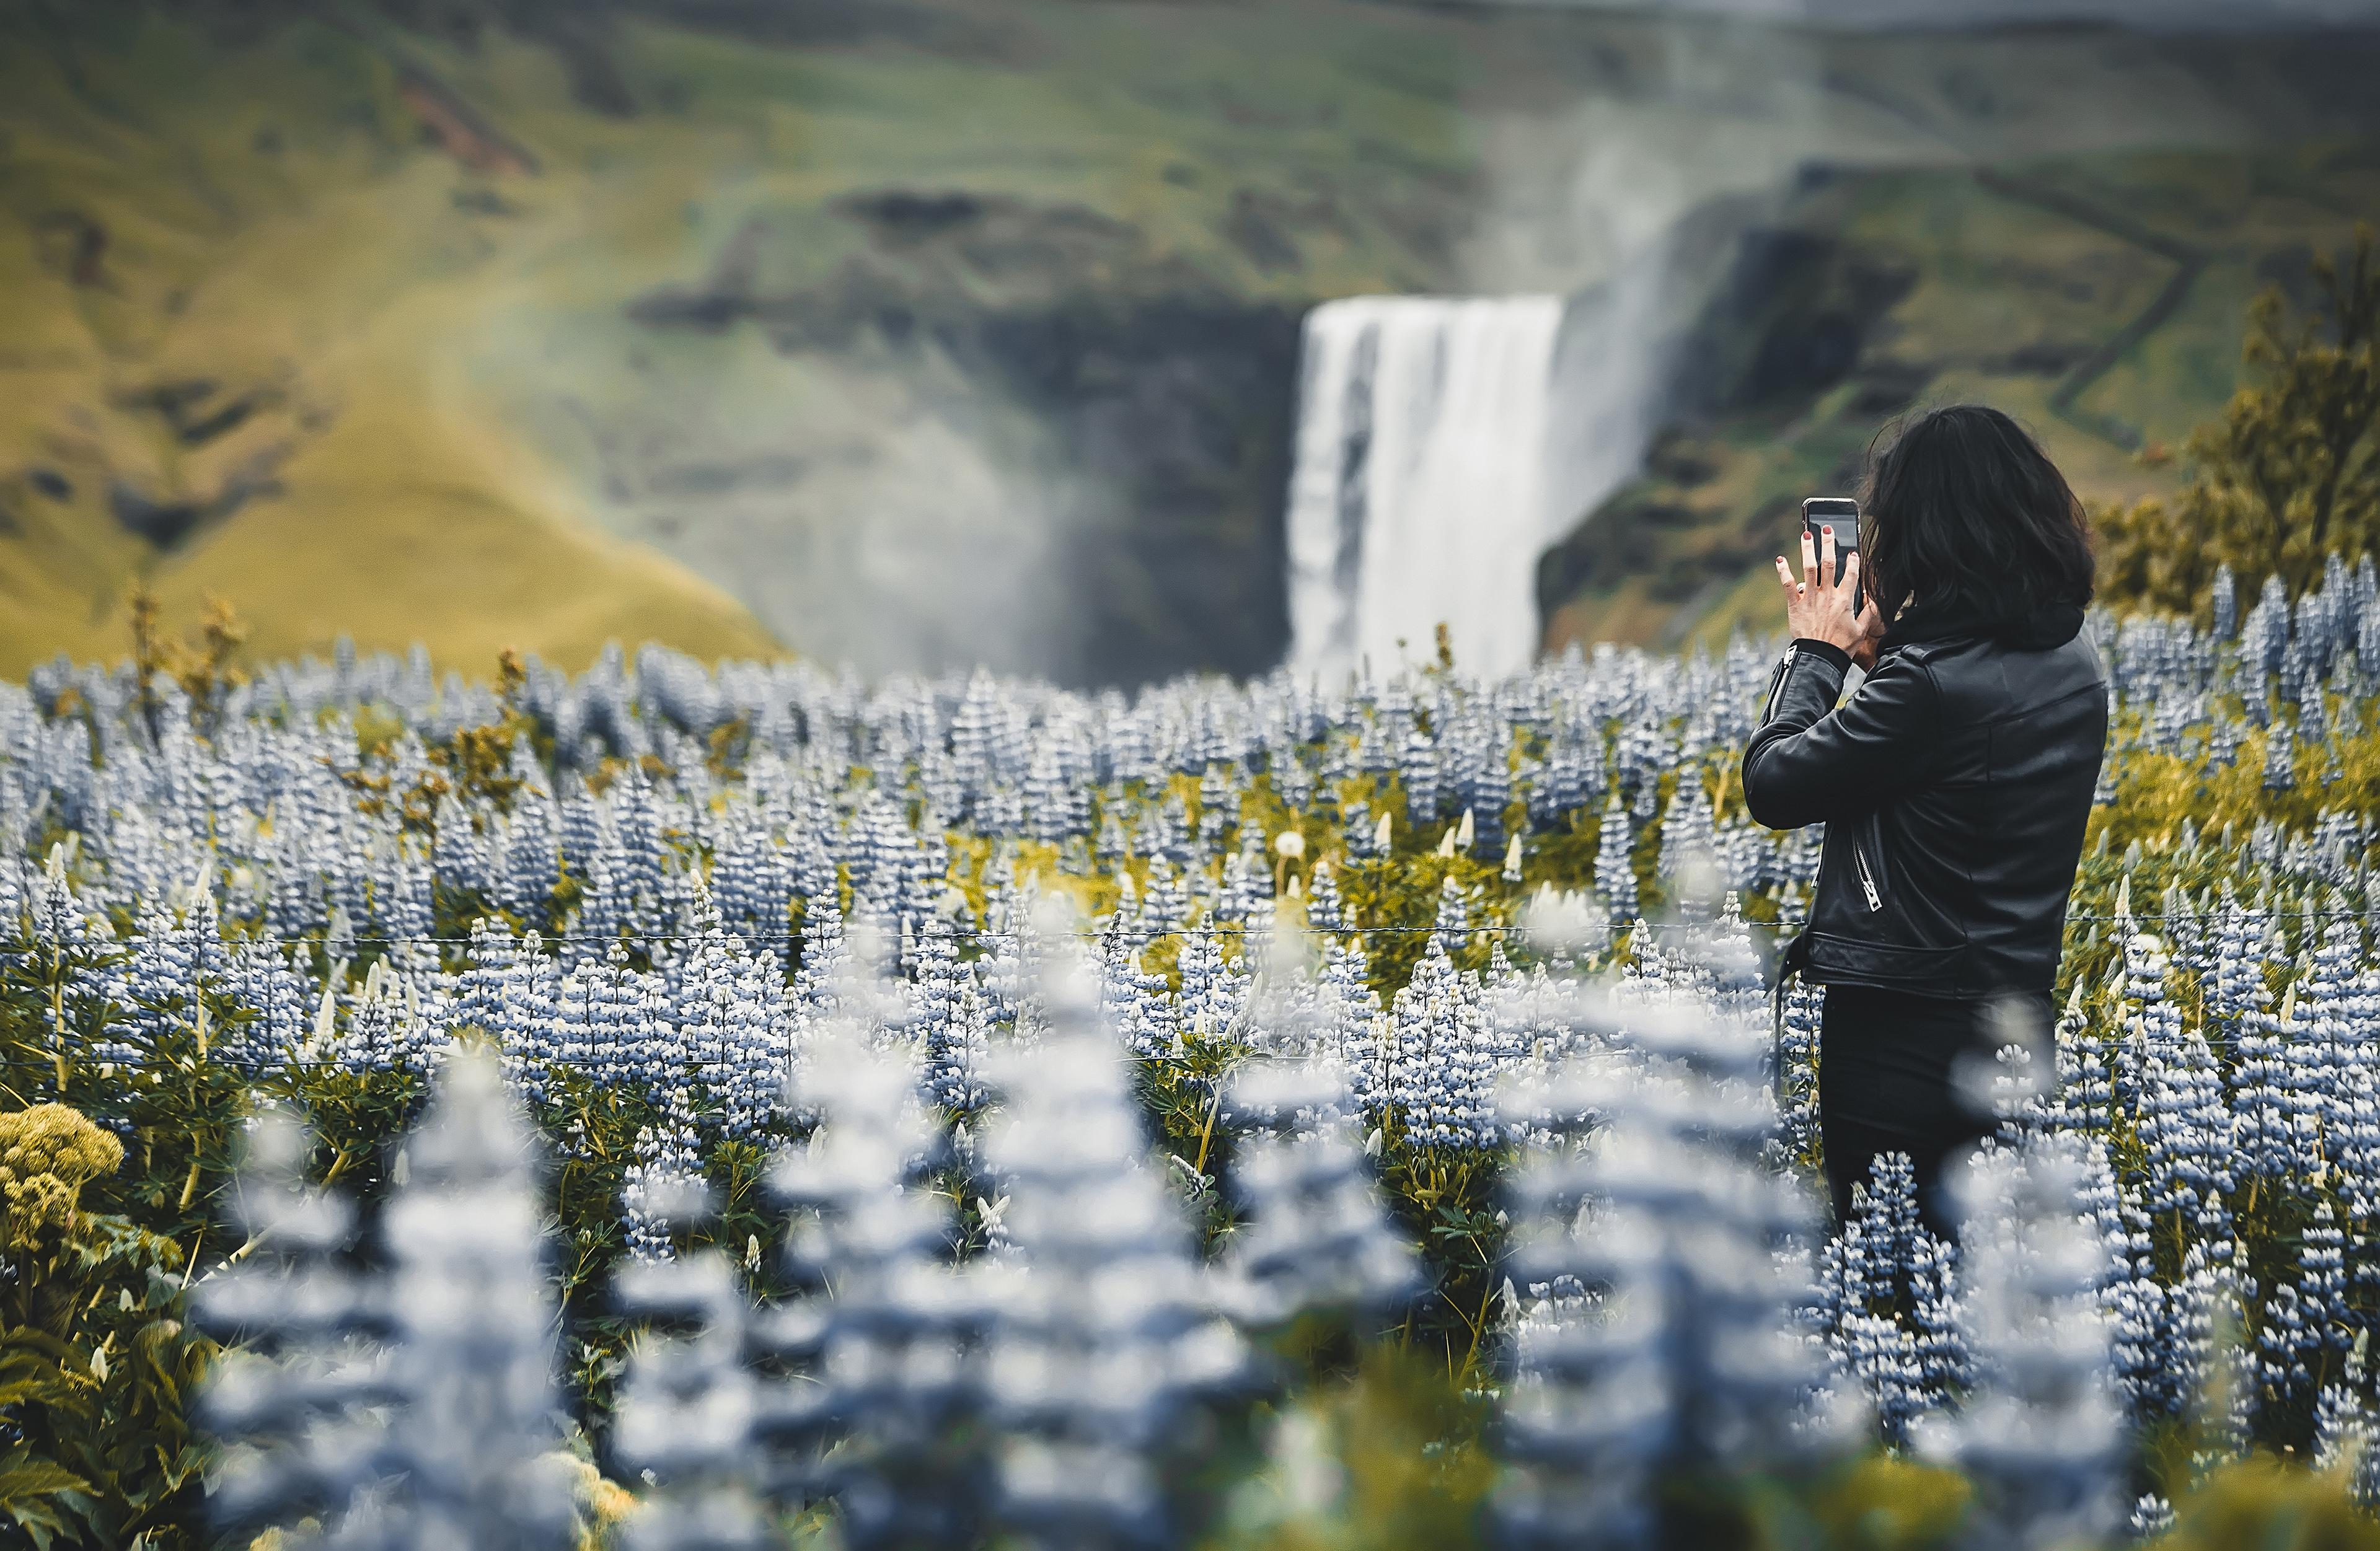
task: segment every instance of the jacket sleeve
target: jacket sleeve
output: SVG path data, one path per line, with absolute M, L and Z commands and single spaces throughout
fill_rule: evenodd
M 1741 769 L 1747 808 L 1755 820 L 1773 829 L 1790 829 L 1872 811 L 1921 778 L 1935 747 L 1940 715 L 1939 696 L 1925 666 L 1899 652 L 1886 656 L 1846 702 L 1835 707 L 1851 662 L 1848 655 L 1826 643 L 1796 640 L 1779 667 L 1761 723 L 1749 741 Z

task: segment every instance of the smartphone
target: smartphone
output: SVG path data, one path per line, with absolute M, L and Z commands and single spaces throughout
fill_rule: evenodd
M 1835 530 L 1838 574 L 1846 558 L 1858 551 L 1860 513 L 1856 501 L 1846 498 L 1812 497 L 1803 503 L 1803 523 L 1816 553 L 1823 555 L 1823 528 L 1830 525 Z M 1855 613 L 1864 611 L 1864 578 L 1854 592 L 1853 608 Z

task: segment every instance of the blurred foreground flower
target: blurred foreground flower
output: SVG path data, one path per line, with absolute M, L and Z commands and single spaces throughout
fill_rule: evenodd
M 226 1528 L 278 1523 L 285 1545 L 421 1551 L 461 1546 L 566 1545 L 574 1519 L 571 1472 L 558 1450 L 560 1414 L 553 1387 L 554 1315 L 533 1165 L 534 1139 L 509 1099 L 492 1055 L 460 1049 L 442 1066 L 430 1112 L 407 1144 L 407 1179 L 388 1206 L 383 1232 L 387 1276 L 360 1282 L 337 1266 L 351 1227 L 345 1206 L 299 1183 L 307 1142 L 293 1121 L 268 1116 L 254 1133 L 237 1210 L 258 1253 L 200 1288 L 200 1309 L 219 1330 L 251 1349 L 223 1364 L 208 1391 L 208 1410 L 228 1451 L 216 1509 Z
M 1816 1219 L 1800 1181 L 1763 1168 L 1762 1154 L 1779 1120 L 1765 1072 L 1766 1041 L 1738 1012 L 1653 988 L 1621 1004 L 1582 990 L 1571 1016 L 1605 1024 L 1615 1048 L 1574 1060 L 1542 1089 L 1508 1089 L 1505 1105 L 1548 1140 L 1526 1155 L 1510 1190 L 1517 1229 L 1507 1268 L 1523 1303 L 1500 1436 L 1511 1467 L 1493 1501 L 1497 1538 L 1507 1547 L 1653 1547 L 1666 1543 L 1657 1490 L 1663 1479 L 1726 1476 L 1817 1462 L 1855 1441 L 1858 1410 L 1828 1387 L 1821 1353 L 1792 1332 L 1792 1312 L 1808 1299 L 1807 1242 Z

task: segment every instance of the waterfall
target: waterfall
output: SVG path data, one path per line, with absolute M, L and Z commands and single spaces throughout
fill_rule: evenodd
M 1549 538 L 1548 404 L 1564 302 L 1555 296 L 1496 297 L 1362 297 L 1322 304 L 1305 319 L 1298 420 L 1287 518 L 1293 666 L 1302 671 L 1341 672 L 1367 660 L 1378 673 L 1433 656 L 1437 624 L 1447 624 L 1458 662 L 1469 673 L 1496 676 L 1526 666 L 1538 642 L 1535 566 Z

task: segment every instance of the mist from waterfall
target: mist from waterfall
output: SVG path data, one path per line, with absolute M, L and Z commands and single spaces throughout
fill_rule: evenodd
M 1544 296 L 1488 298 L 1359 297 L 1320 305 L 1305 320 L 1298 430 L 1287 517 L 1293 666 L 1332 673 L 1367 662 L 1378 673 L 1431 657 L 1436 625 L 1447 624 L 1459 659 L 1471 671 L 1498 674 L 1526 664 L 1537 642 L 1533 571 L 1547 531 L 1547 415 L 1562 300 Z
M 1538 561 L 1641 470 L 1645 451 L 1677 395 L 1678 346 L 1701 305 L 1727 281 L 1744 232 L 1769 217 L 1807 160 L 1857 161 L 1866 142 L 1832 133 L 1833 112 L 1803 39 L 1720 30 L 1677 35 L 1662 58 L 1668 90 L 1648 102 L 1598 95 L 1552 112 L 1519 108 L 1488 117 L 1481 132 L 1489 178 L 1459 267 L 1468 297 L 1362 297 L 1322 304 L 1307 315 L 1286 526 L 1293 667 L 1333 675 L 1369 663 L 1376 676 L 1433 655 L 1435 625 L 1444 621 L 1463 669 L 1493 675 L 1526 665 L 1544 637 L 1536 577 Z M 1741 100 L 1749 81 L 1763 105 L 1759 115 L 1713 112 L 1712 102 Z

